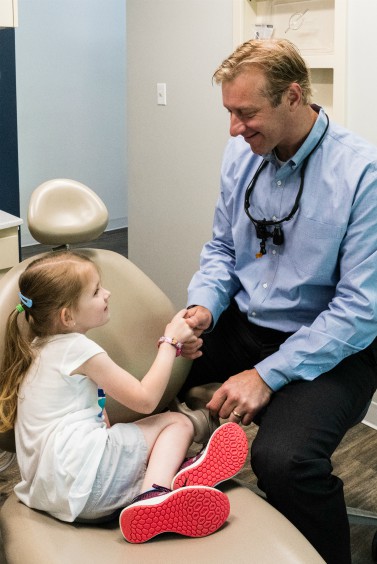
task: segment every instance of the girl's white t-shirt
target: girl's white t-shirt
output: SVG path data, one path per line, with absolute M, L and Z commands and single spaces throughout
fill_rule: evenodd
M 105 352 L 102 348 L 84 335 L 77 333 L 55 335 L 39 348 L 37 356 L 21 384 L 19 393 L 15 433 L 17 458 L 21 474 L 21 482 L 15 486 L 15 492 L 19 499 L 29 507 L 45 511 L 61 520 L 72 522 L 82 511 L 89 496 L 105 446 L 107 438 L 107 430 L 98 402 L 98 386 L 88 378 L 79 374 L 69 375 L 87 360 L 97 354 Z

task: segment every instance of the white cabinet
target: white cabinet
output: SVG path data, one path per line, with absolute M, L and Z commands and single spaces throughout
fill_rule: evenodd
M 13 27 L 18 27 L 18 7 L 17 0 L 0 0 L 0 28 Z
M 23 223 L 22 219 L 0 210 L 0 277 L 8 270 L 19 263 L 19 251 L 18 234 L 19 226 Z
M 313 89 L 313 101 L 323 106 L 327 113 L 338 123 L 345 124 L 345 99 L 346 83 L 345 79 L 346 57 L 346 11 L 347 3 L 343 0 L 233 0 L 233 41 L 235 46 L 251 38 L 255 38 L 257 33 L 262 37 L 272 32 L 272 38 L 286 38 L 293 42 L 299 49 L 311 70 Z

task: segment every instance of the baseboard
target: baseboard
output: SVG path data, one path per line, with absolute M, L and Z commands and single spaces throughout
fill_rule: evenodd
M 364 417 L 363 423 L 377 430 L 377 395 L 376 393 L 368 411 L 365 418 Z

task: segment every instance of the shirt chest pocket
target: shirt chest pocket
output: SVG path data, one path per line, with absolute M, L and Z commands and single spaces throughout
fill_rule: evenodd
M 339 250 L 345 232 L 345 228 L 340 226 L 324 223 L 305 217 L 300 217 L 286 238 L 286 251 L 290 259 L 294 264 L 297 271 L 309 275 L 313 278 L 332 284 L 336 282 L 338 270 Z

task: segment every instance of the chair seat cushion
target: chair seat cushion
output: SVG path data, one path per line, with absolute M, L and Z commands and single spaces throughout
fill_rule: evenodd
M 231 508 L 230 516 L 224 526 L 214 534 L 203 538 L 188 538 L 172 534 L 165 534 L 141 545 L 128 544 L 123 538 L 119 529 L 117 520 L 100 526 L 62 523 L 49 516 L 30 509 L 19 502 L 13 493 L 7 500 L 0 513 L 0 523 L 5 552 L 8 564 L 81 564 L 85 563 L 100 564 L 107 562 L 114 564 L 138 564 L 145 562 L 172 564 L 179 562 L 191 562 L 211 564 L 232 563 L 243 564 L 270 564 L 278 562 L 282 564 L 323 564 L 323 560 L 295 527 L 264 500 L 246 487 L 239 485 L 235 479 L 222 484 L 221 488 L 229 497 Z

